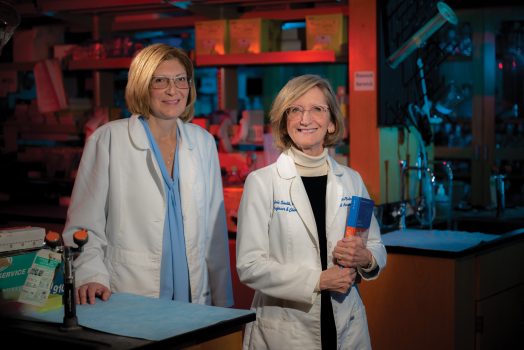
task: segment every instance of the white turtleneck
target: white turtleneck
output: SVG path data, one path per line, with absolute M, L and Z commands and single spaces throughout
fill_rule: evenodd
M 328 164 L 327 159 L 328 150 L 325 148 L 322 153 L 318 156 L 312 156 L 308 155 L 292 146 L 285 152 L 292 157 L 295 163 L 298 172 L 300 176 L 309 177 L 320 176 L 327 175 L 329 168 Z

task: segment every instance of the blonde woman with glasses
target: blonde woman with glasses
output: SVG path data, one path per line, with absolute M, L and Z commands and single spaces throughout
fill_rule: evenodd
M 67 243 L 72 244 L 72 233 L 81 227 L 89 231 L 89 241 L 75 262 L 77 292 L 77 302 L 94 304 L 97 297 L 106 301 L 113 292 L 124 292 L 179 301 L 222 306 L 232 306 L 233 302 L 229 260 L 227 230 L 220 170 L 215 140 L 207 131 L 189 121 L 193 118 L 196 95 L 192 62 L 182 50 L 163 44 L 155 44 L 142 49 L 131 63 L 125 94 L 131 117 L 110 122 L 97 129 L 86 143 L 73 191 L 63 237 Z
M 343 239 L 350 198 L 354 195 L 370 198 L 361 178 L 357 172 L 336 162 L 328 153 L 327 148 L 335 145 L 343 135 L 343 118 L 331 87 L 325 79 L 315 75 L 303 75 L 290 80 L 281 90 L 275 99 L 269 115 L 276 145 L 282 152 L 275 163 L 251 173 L 246 180 L 238 216 L 237 247 L 237 268 L 241 282 L 256 290 L 252 306 L 256 313 L 256 321 L 247 325 L 244 341 L 244 349 L 367 349 L 371 347 L 365 310 L 355 282 L 358 274 L 365 279 L 375 279 L 386 264 L 386 254 L 376 219 L 372 219 L 367 239 L 359 237 Z

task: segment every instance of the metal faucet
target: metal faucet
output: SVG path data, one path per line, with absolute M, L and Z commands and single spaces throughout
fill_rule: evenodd
M 422 199 L 416 209 L 418 215 L 423 217 L 424 211 L 429 210 L 429 229 L 432 229 L 432 224 L 434 212 L 433 209 L 433 189 L 435 182 L 434 174 L 431 168 L 422 166 L 408 166 L 406 160 L 400 160 L 401 173 L 400 178 L 400 193 L 401 191 L 400 206 L 398 211 L 399 219 L 399 230 L 404 230 L 406 227 L 407 201 L 405 197 L 405 178 L 409 171 L 417 171 L 419 181 L 422 181 L 424 175 L 428 177 L 431 185 L 429 189 L 423 190 L 421 194 Z M 423 181 L 421 186 L 424 186 Z

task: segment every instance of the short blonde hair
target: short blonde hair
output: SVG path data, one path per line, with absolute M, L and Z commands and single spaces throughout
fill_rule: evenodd
M 287 109 L 299 98 L 312 88 L 317 86 L 323 92 L 326 98 L 329 110 L 331 122 L 335 125 L 335 131 L 332 133 L 327 133 L 324 140 L 324 147 L 330 147 L 339 143 L 343 136 L 344 132 L 344 118 L 341 112 L 338 102 L 331 86 L 327 80 L 317 75 L 308 74 L 293 78 L 280 90 L 273 103 L 270 112 L 270 120 L 276 148 L 283 151 L 291 147 L 293 143 L 287 131 Z
M 191 79 L 189 94 L 185 110 L 180 117 L 184 122 L 188 122 L 194 117 L 194 106 L 196 99 L 196 90 L 194 82 L 194 70 L 192 62 L 185 52 L 181 49 L 160 43 L 148 46 L 141 50 L 134 58 L 131 63 L 128 74 L 128 79 L 125 92 L 125 97 L 128 109 L 131 113 L 141 115 L 148 118 L 152 115 L 150 104 L 150 83 L 153 75 L 159 64 L 165 61 L 175 59 L 179 61 L 185 68 L 188 79 Z

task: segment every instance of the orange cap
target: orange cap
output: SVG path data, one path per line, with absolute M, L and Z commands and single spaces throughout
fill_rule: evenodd
M 59 242 L 61 237 L 59 233 L 54 231 L 48 231 L 45 236 L 46 243 L 47 242 Z
M 87 240 L 88 236 L 87 230 L 83 229 L 80 229 L 75 232 L 73 236 L 75 240 L 82 241 L 83 241 Z

